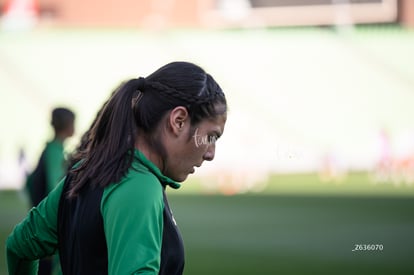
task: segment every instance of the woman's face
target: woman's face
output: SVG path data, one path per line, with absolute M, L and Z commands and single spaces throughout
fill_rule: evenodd
M 210 161 L 214 159 L 215 153 L 215 143 L 219 137 L 223 134 L 227 116 L 225 113 L 211 119 L 205 119 L 203 120 L 195 126 L 191 126 L 189 122 L 182 124 L 180 131 L 182 132 L 175 142 L 168 147 L 168 157 L 165 165 L 164 174 L 174 180 L 180 182 L 184 181 L 189 175 L 195 172 L 195 167 L 200 167 L 205 160 Z

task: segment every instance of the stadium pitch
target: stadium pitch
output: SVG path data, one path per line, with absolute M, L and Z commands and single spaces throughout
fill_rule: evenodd
M 333 189 L 328 193 L 308 192 L 294 195 L 298 189 L 285 187 L 284 191 L 279 194 L 273 190 L 256 194 L 249 194 L 229 196 L 214 194 L 206 194 L 170 191 L 170 203 L 183 235 L 186 251 L 186 263 L 185 274 L 205 275 L 210 274 L 289 274 L 376 274 L 414 274 L 414 265 L 411 258 L 414 253 L 414 218 L 412 214 L 414 207 L 414 197 L 395 193 L 391 195 L 381 194 L 370 195 L 366 192 L 358 195 L 351 193 L 344 195 L 340 189 Z M 1 191 L 0 196 L 0 245 L 4 248 L 4 241 L 14 225 L 24 216 L 27 209 L 27 201 L 22 193 L 14 191 Z M 0 275 L 6 274 L 4 249 L 0 249 Z M 311 180 L 307 180 L 308 188 L 320 188 Z M 285 176 L 284 180 L 291 183 L 296 180 Z M 301 180 L 307 181 L 303 176 Z

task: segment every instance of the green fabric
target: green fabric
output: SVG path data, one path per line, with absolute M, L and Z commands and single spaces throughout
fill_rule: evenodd
M 65 173 L 65 160 L 63 143 L 56 139 L 55 140 L 48 142 L 45 149 L 45 161 L 46 169 L 47 189 L 47 193 L 54 189 L 58 182 L 61 180 Z
M 163 189 L 161 182 L 174 188 L 178 188 L 179 184 L 164 176 L 155 165 L 151 162 L 140 152 L 136 149 L 135 154 L 135 161 L 127 176 L 118 184 L 113 184 L 105 189 L 101 203 L 101 213 L 103 214 L 105 234 L 108 248 L 108 274 L 158 274 L 160 266 L 160 262 L 162 241 L 164 200 L 163 199 Z
M 15 227 L 12 233 L 8 238 L 6 243 L 7 249 L 7 258 L 9 275 L 28 275 L 37 274 L 38 264 L 37 259 L 54 254 L 57 249 L 57 219 L 58 207 L 64 180 L 62 180 L 37 207 L 33 207 L 29 212 L 25 219 Z
M 142 165 L 137 165 L 140 166 L 144 165 L 143 166 L 154 174 L 159 180 L 161 182 L 165 185 L 167 185 L 171 187 L 172 188 L 176 189 L 180 188 L 180 184 L 165 176 L 162 173 L 156 165 L 145 157 L 143 153 L 138 150 L 134 149 L 134 154 L 135 160 L 136 160 Z M 132 167 L 136 168 L 136 165 Z
M 118 184 L 112 184 L 105 188 L 101 203 L 101 212 L 103 217 L 105 234 L 108 248 L 108 271 L 110 275 L 135 274 L 158 274 L 160 263 L 160 255 L 162 243 L 163 221 L 163 213 L 164 205 L 162 189 L 160 182 L 173 188 L 177 188 L 181 186 L 162 174 L 159 169 L 140 152 L 135 149 L 132 167 L 124 178 Z M 36 207 L 32 208 L 27 216 L 21 223 L 17 225 L 7 241 L 7 257 L 9 274 L 13 275 L 22 274 L 32 275 L 37 273 L 37 259 L 46 256 L 54 254 L 57 249 L 57 214 L 64 181 L 61 180 L 55 189 Z

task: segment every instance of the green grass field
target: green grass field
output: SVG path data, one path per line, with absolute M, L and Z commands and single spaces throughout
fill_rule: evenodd
M 203 195 L 191 187 L 192 182 L 185 183 L 183 190 L 169 191 L 170 203 L 182 232 L 186 249 L 186 265 L 185 274 L 205 275 L 212 274 L 370 274 L 414 274 L 414 264 L 412 260 L 414 253 L 414 217 L 412 213 L 414 206 L 414 187 L 395 187 L 389 184 L 379 185 L 372 185 L 362 173 L 349 176 L 341 185 L 318 182 L 316 175 L 276 175 L 272 177 L 265 191 L 261 193 L 229 196 L 215 194 Z M 1 191 L 0 196 L 0 244 L 4 248 L 4 241 L 14 224 L 24 216 L 26 209 L 26 203 L 23 195 L 14 191 Z M 352 251 L 357 244 L 369 244 L 382 245 L 384 250 L 368 251 Z M 6 274 L 4 252 L 3 248 L 0 252 L 0 275 Z

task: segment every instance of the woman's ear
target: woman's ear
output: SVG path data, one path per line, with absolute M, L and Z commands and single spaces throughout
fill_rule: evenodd
M 171 130 L 173 134 L 177 135 L 177 136 L 181 134 L 185 128 L 189 126 L 190 123 L 189 116 L 188 112 L 186 108 L 182 106 L 178 106 L 171 111 L 169 117 L 169 127 Z

